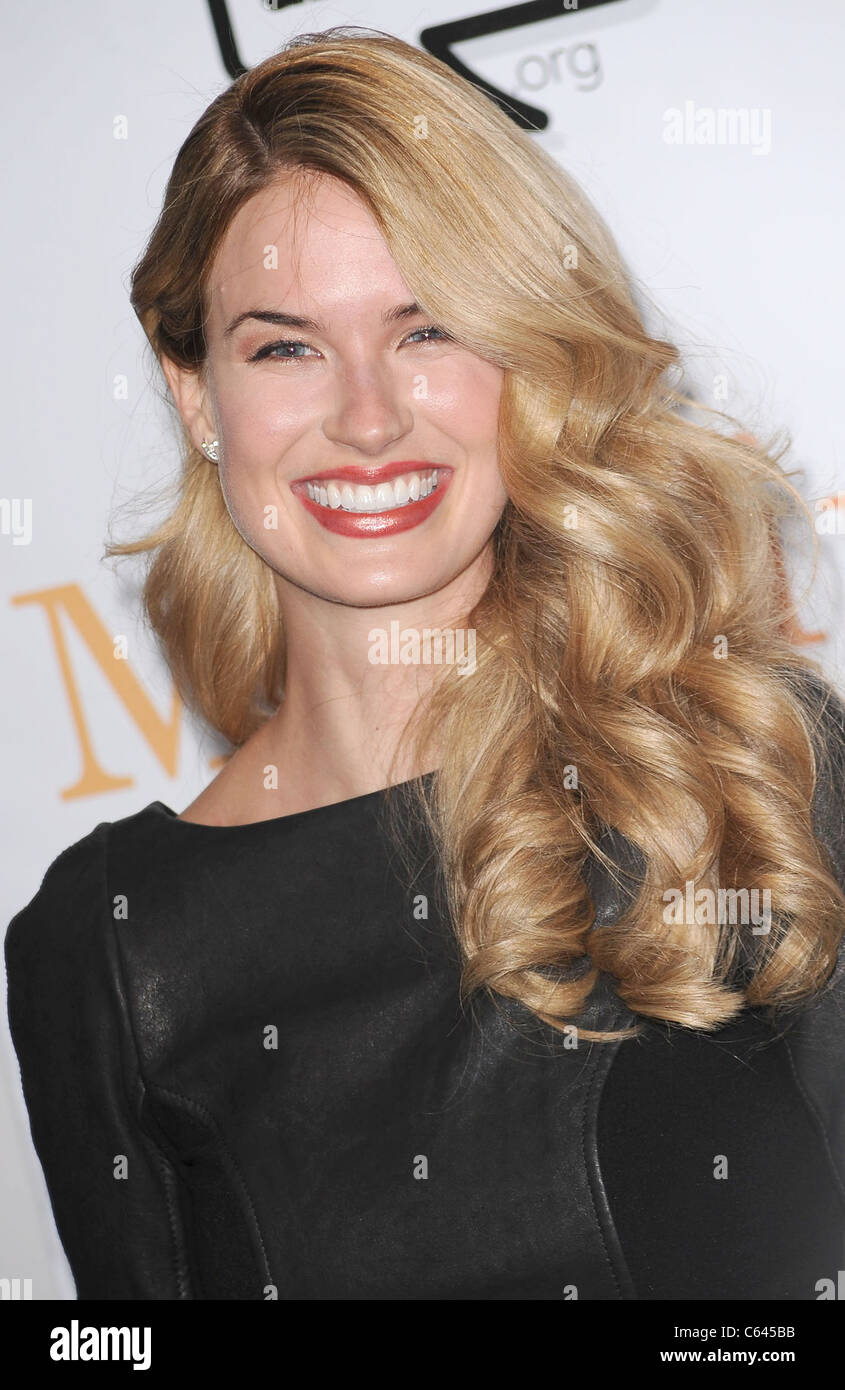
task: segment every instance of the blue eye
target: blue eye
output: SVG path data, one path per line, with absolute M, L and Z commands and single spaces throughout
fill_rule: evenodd
M 414 331 L 406 341 L 418 334 L 436 334 L 440 340 L 445 340 L 449 337 L 445 332 L 434 325 L 430 325 Z
M 284 340 L 269 344 L 261 348 L 248 360 L 254 362 L 268 359 L 281 361 L 286 360 L 295 360 L 298 355 L 288 354 L 279 357 L 275 355 L 279 350 L 299 347 L 308 348 L 307 344 L 294 340 Z
M 264 360 L 286 361 L 295 360 L 301 360 L 304 354 L 295 354 L 286 350 L 297 348 L 309 349 L 309 345 L 299 340 L 282 340 L 262 346 L 248 361 L 252 363 Z M 435 325 L 428 325 L 415 330 L 402 341 L 408 342 L 422 334 L 438 336 L 426 338 L 426 342 L 446 341 L 450 336 Z

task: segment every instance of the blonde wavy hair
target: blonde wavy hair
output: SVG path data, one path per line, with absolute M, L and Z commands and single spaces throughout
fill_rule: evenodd
M 500 468 L 509 499 L 494 536 L 495 566 L 489 586 L 468 620 L 477 632 L 477 669 L 469 679 L 444 665 L 407 734 L 423 767 L 436 732 L 439 773 L 410 783 L 434 838 L 463 964 L 461 998 L 479 989 L 519 1002 L 554 1029 L 577 1023 L 602 973 L 635 1016 L 712 1031 L 748 1006 L 788 1011 L 821 990 L 834 968 L 845 919 L 845 898 L 813 828 L 817 717 L 803 693 L 821 669 L 789 641 L 777 556 L 780 521 L 796 513 L 816 537 L 808 509 L 779 465 L 784 452 L 719 430 L 730 418 L 679 390 L 679 349 L 647 333 L 635 303 L 632 278 L 600 216 L 568 174 L 486 96 L 435 58 L 383 32 L 342 26 L 300 36 L 225 89 L 203 113 L 178 152 L 156 226 L 131 278 L 131 302 L 156 356 L 203 373 L 207 278 L 216 252 L 237 209 L 274 180 L 309 172 L 343 179 L 366 202 L 416 300 L 448 334 L 504 370 L 500 423 Z M 170 515 L 143 539 L 108 545 L 109 556 L 152 551 L 142 598 L 183 700 L 237 748 L 274 712 L 284 695 L 285 651 L 272 570 L 240 536 L 226 508 L 216 472 L 183 431 L 184 460 Z M 766 935 L 732 923 L 669 925 L 664 919 L 664 890 L 687 882 L 771 891 L 777 919 Z M 609 828 L 637 847 L 642 869 L 619 919 L 599 927 L 583 869 L 589 854 L 619 872 L 598 841 Z M 620 1031 L 581 1029 L 590 1041 L 633 1036 L 642 1024 Z M 684 408 L 716 417 L 717 425 L 685 419 Z

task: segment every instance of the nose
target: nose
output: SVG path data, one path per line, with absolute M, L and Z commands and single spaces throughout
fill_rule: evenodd
M 375 456 L 389 449 L 398 441 L 411 432 L 413 426 L 412 383 L 395 379 L 383 365 L 362 362 L 356 366 L 348 366 L 334 382 L 332 403 L 323 420 L 323 432 L 330 442 L 348 447 L 363 455 Z

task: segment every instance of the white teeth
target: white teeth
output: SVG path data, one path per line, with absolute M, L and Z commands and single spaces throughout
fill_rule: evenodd
M 431 469 L 422 474 L 413 473 L 373 486 L 331 481 L 326 485 L 309 481 L 306 486 L 308 498 L 318 505 L 334 509 L 340 508 L 351 512 L 375 514 L 399 508 L 428 496 L 436 489 L 438 481 L 438 469 Z

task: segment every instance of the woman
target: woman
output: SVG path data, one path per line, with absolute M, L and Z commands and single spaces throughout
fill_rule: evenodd
M 788 638 L 778 579 L 777 523 L 801 503 L 772 454 L 683 415 L 691 403 L 668 379 L 679 353 L 645 331 L 613 238 L 570 178 L 483 95 L 431 57 L 385 34 L 305 34 L 214 100 L 179 150 L 159 220 L 132 278 L 132 303 L 160 363 L 185 435 L 184 470 L 174 512 L 150 535 L 110 553 L 152 552 L 144 602 L 183 696 L 236 750 L 212 784 L 180 815 L 160 801 L 94 830 L 59 856 L 6 935 L 10 1019 L 35 1141 L 80 1299 L 815 1299 L 838 1266 L 845 1209 L 841 1065 L 845 836 L 841 791 L 845 708 Z

